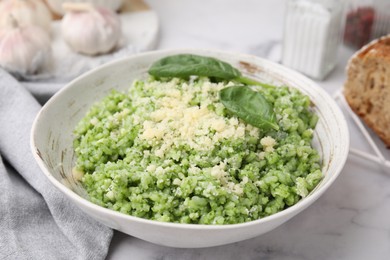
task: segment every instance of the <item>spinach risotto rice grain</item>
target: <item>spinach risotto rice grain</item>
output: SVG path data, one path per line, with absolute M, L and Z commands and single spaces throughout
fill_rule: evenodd
M 309 98 L 295 89 L 286 87 L 256 88 L 273 106 L 279 130 L 271 129 L 264 130 L 252 126 L 232 115 L 219 100 L 219 91 L 233 84 L 228 82 L 213 83 L 208 78 L 199 77 L 186 80 L 176 78 L 164 80 L 147 79 L 135 81 L 127 93 L 113 91 L 101 101 L 93 105 L 85 117 L 80 121 L 75 130 L 74 148 L 77 158 L 74 173 L 82 176 L 81 181 L 93 203 L 137 217 L 167 222 L 205 224 L 235 224 L 263 218 L 293 205 L 308 194 L 322 179 L 319 154 L 311 146 L 313 131 L 318 117 L 311 111 Z

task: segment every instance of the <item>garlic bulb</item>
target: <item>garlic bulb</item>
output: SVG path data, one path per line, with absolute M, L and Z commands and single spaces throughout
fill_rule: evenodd
M 51 14 L 45 3 L 40 0 L 4 0 L 0 2 L 0 14 L 2 14 L 0 17 L 0 28 L 6 26 L 8 22 L 8 15 L 6 14 L 11 14 L 17 22 L 21 25 L 33 24 L 41 27 L 47 31 L 50 32 L 52 18 Z
M 38 26 L 32 25 L 18 25 L 15 19 L 8 17 L 8 19 L 12 19 L 11 25 L 0 29 L 0 66 L 11 73 L 18 75 L 29 75 L 34 74 L 37 72 L 50 62 L 51 54 L 51 46 L 49 34 Z
M 46 0 L 49 6 L 52 11 L 59 15 L 64 15 L 65 11 L 62 7 L 63 3 L 68 2 L 75 2 L 90 3 L 95 6 L 104 7 L 109 9 L 113 11 L 117 11 L 122 5 L 123 4 L 123 0 Z
M 112 50 L 117 44 L 121 36 L 121 24 L 117 15 L 110 10 L 105 8 L 99 7 L 96 8 L 90 4 L 74 3 L 63 4 L 68 11 L 62 21 L 61 28 L 63 37 L 66 42 L 73 50 L 84 54 L 91 55 L 106 53 Z

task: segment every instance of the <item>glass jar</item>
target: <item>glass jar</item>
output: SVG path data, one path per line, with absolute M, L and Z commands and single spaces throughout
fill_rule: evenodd
M 347 13 L 344 34 L 344 44 L 345 44 L 354 48 L 360 48 L 372 40 L 390 33 L 390 0 L 353 0 L 349 5 Z
M 343 23 L 344 2 L 337 0 L 287 0 L 287 11 L 285 21 L 283 41 L 282 64 L 299 71 L 308 76 L 315 79 L 321 80 L 326 77 L 335 66 L 337 62 L 337 58 L 338 48 L 341 42 Z
M 379 38 L 380 37 L 385 35 L 390 34 L 390 1 L 388 0 L 375 0 L 373 1 L 375 13 L 375 19 L 373 29 L 373 33 L 371 39 Z

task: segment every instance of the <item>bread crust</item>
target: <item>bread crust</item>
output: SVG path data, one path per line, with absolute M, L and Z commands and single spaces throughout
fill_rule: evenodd
M 347 67 L 347 79 L 344 85 L 343 93 L 350 107 L 383 141 L 390 149 L 390 34 L 368 44 L 353 55 L 349 61 Z

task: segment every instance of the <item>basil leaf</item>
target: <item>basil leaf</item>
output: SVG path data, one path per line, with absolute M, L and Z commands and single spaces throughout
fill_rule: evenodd
M 211 57 L 202 56 L 190 54 L 178 54 L 163 58 L 153 63 L 148 72 L 151 75 L 157 77 L 172 77 L 187 78 L 191 76 L 202 76 L 215 78 L 221 80 L 234 80 L 246 85 L 255 85 L 267 88 L 274 87 L 267 84 L 261 83 L 243 76 L 239 70 L 227 63 Z M 223 89 L 220 92 L 220 99 L 224 106 L 235 115 L 253 126 L 265 129 L 272 128 L 278 130 L 279 128 L 276 122 L 273 106 L 258 92 L 253 90 L 246 86 L 237 86 Z
M 190 76 L 197 76 L 214 77 L 221 80 L 231 80 L 240 77 L 241 75 L 240 71 L 235 68 L 227 63 L 214 58 L 190 54 L 179 54 L 177 55 L 169 56 L 161 59 L 153 63 L 148 72 L 151 75 L 157 77 L 172 77 L 187 78 Z
M 279 127 L 276 123 L 276 119 L 273 108 L 272 104 L 269 103 L 260 92 L 252 90 L 252 89 L 246 86 L 233 86 L 225 88 L 220 91 L 220 100 L 225 107 L 236 116 L 248 123 L 256 127 L 263 129 L 267 129 L 272 128 L 278 131 Z

